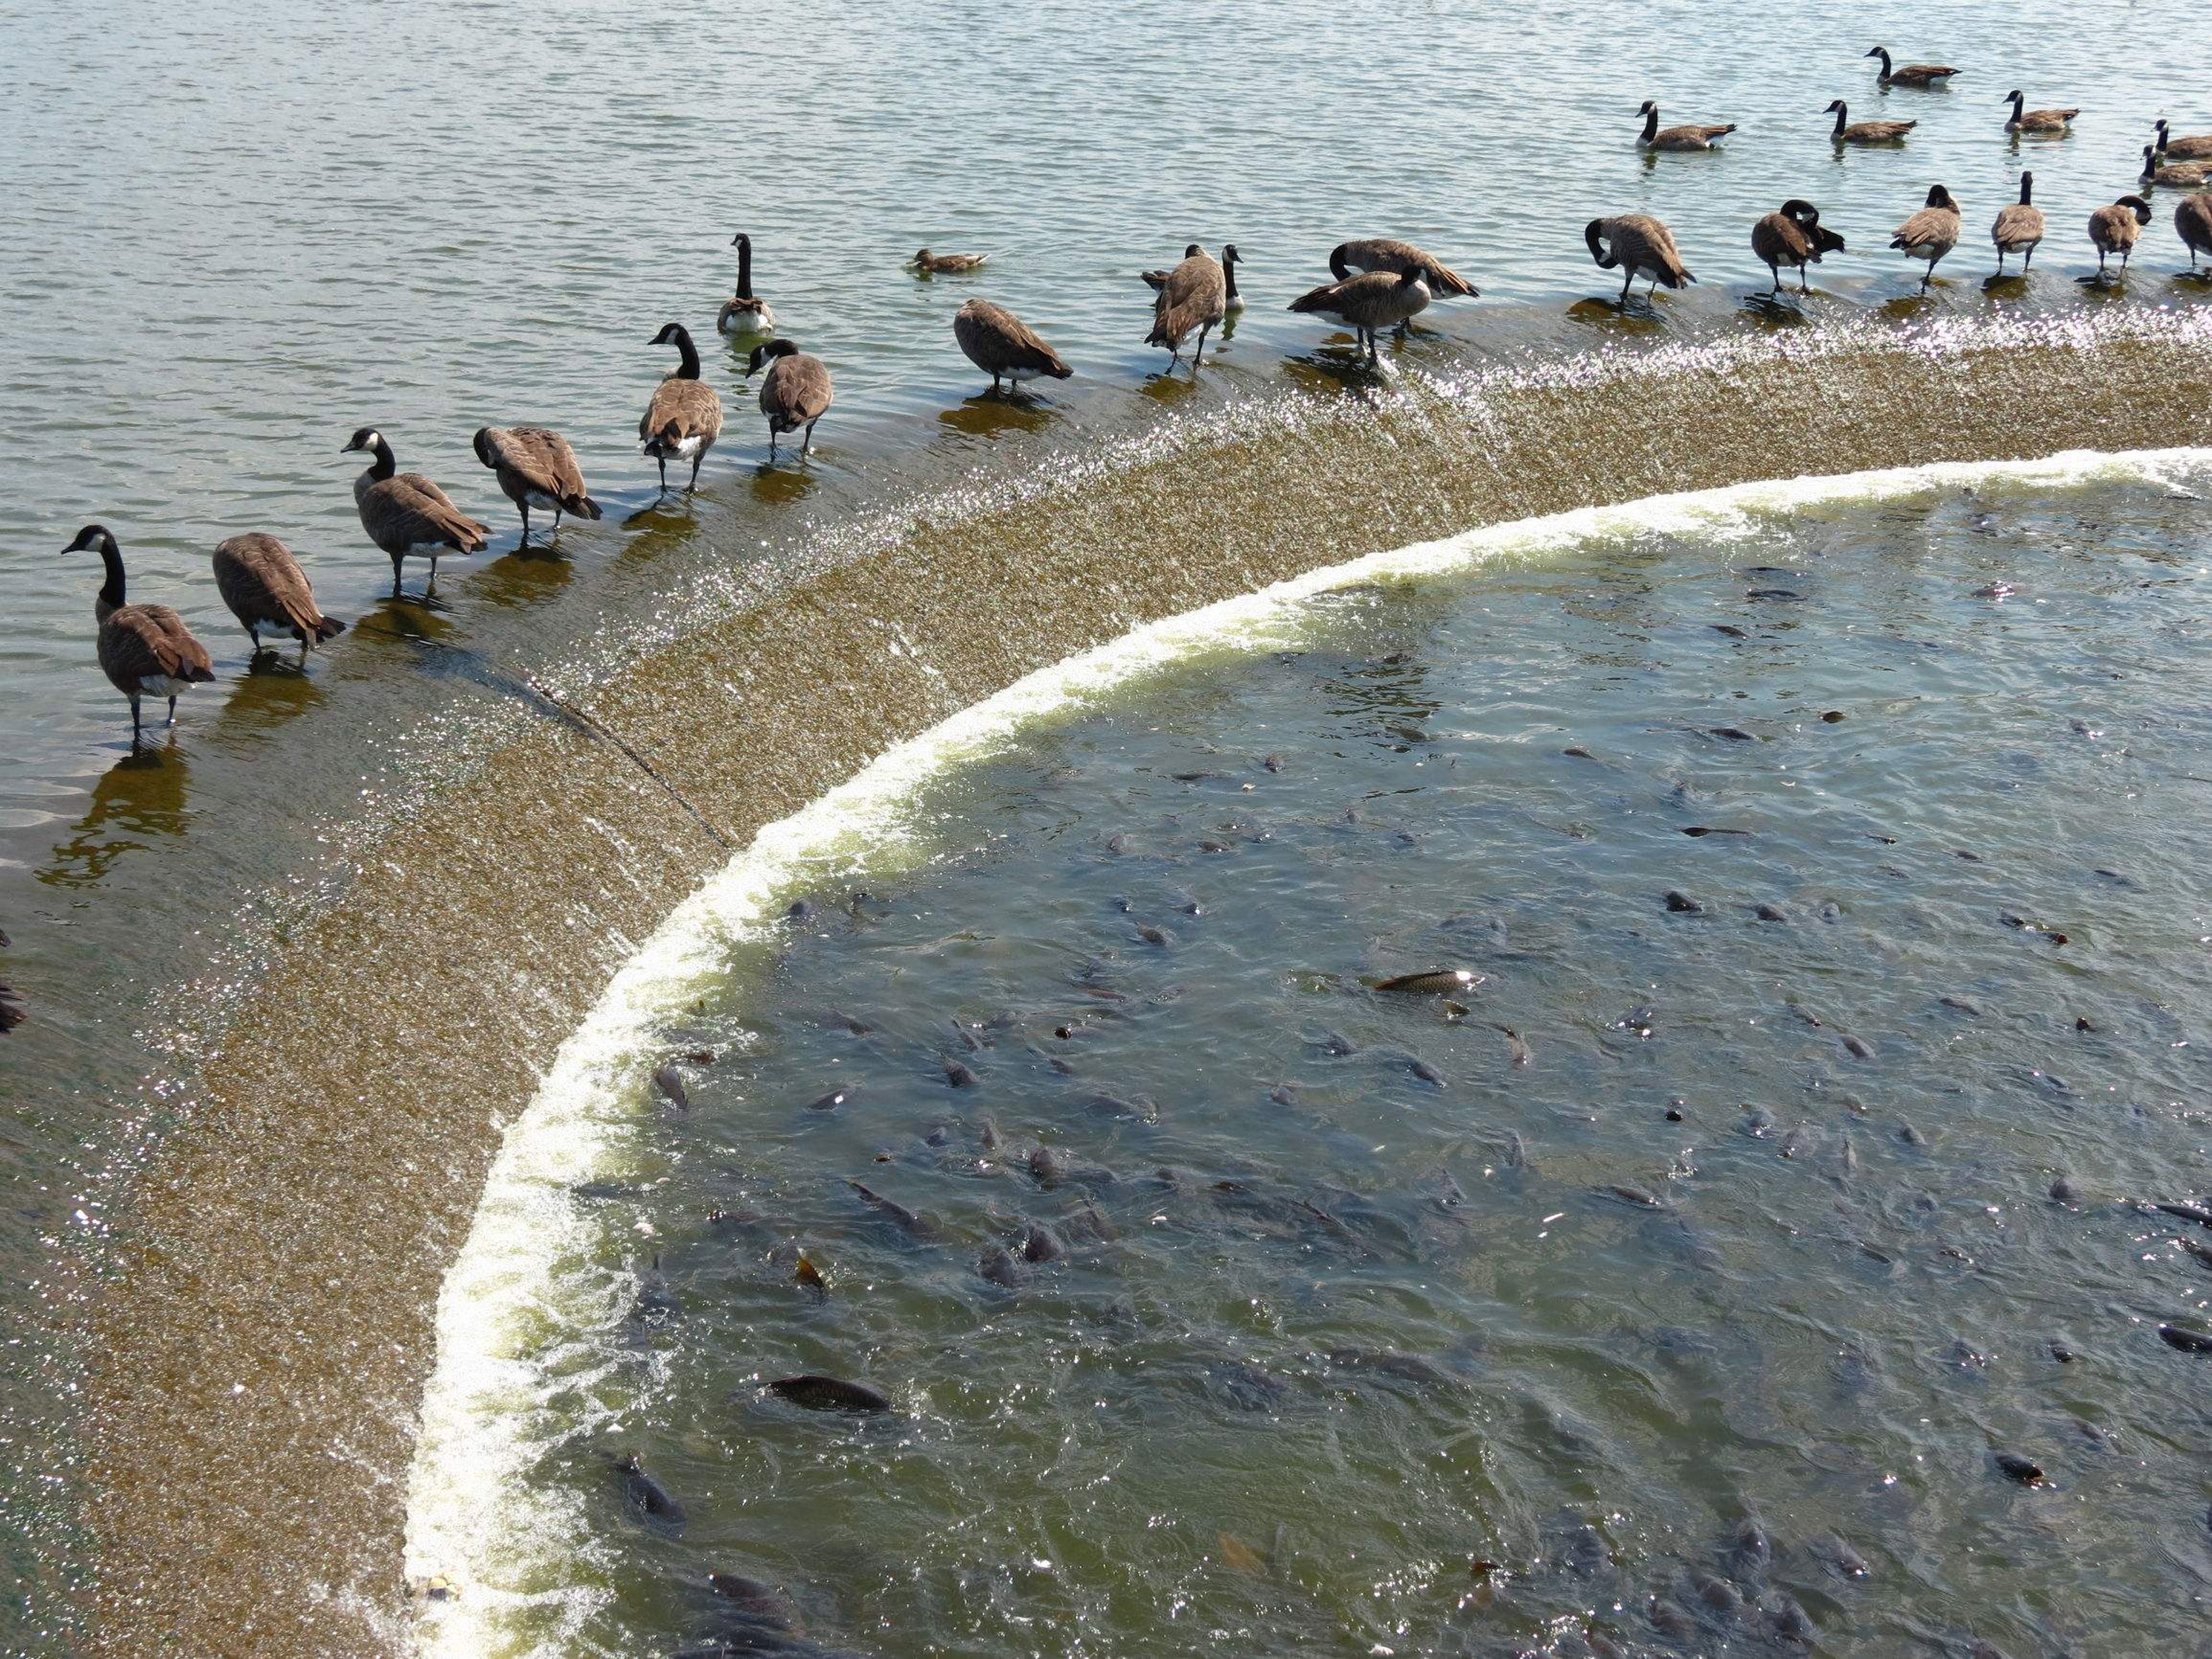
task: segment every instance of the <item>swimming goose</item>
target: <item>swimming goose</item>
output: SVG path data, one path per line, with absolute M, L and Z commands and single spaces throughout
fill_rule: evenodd
M 1810 291 L 1805 271 L 1810 263 L 1820 263 L 1825 252 L 1844 251 L 1844 238 L 1820 225 L 1818 207 L 1801 198 L 1791 198 L 1753 223 L 1750 240 L 1755 254 L 1770 265 L 1774 284 L 1771 293 L 1781 290 L 1780 266 L 1792 264 L 1801 276 L 1800 293 Z
M 2161 164 L 2159 152 L 2154 145 L 2144 149 L 2144 166 L 2139 179 L 2144 185 L 2191 190 L 2203 188 L 2212 177 L 2212 161 L 2185 161 L 2169 165 Z
M 257 653 L 262 647 L 258 629 L 264 624 L 290 633 L 301 647 L 301 653 L 344 631 L 345 623 L 323 616 L 315 602 L 308 580 L 289 548 L 276 537 L 258 532 L 225 539 L 212 553 L 213 573 L 220 596 L 248 633 Z
M 210 657 L 173 609 L 159 605 L 132 605 L 125 603 L 125 573 L 118 543 L 103 525 L 85 525 L 64 553 L 95 550 L 102 555 L 106 574 L 94 607 L 98 627 L 98 659 L 110 683 L 129 700 L 132 710 L 134 749 L 141 734 L 141 697 L 149 694 L 168 698 L 168 725 L 174 726 L 177 696 L 194 684 L 215 680 Z
M 1890 52 L 1885 47 L 1876 46 L 1863 56 L 1881 58 L 1881 68 L 1878 75 L 1878 84 L 1883 86 L 1902 86 L 1911 88 L 1927 88 L 1937 85 L 1960 71 L 1952 67 L 1929 64 L 1910 64 L 1900 69 L 1893 67 Z
M 2176 137 L 2170 135 L 2168 121 L 2161 117 L 2155 124 L 2158 135 L 2157 144 L 2161 161 L 2186 161 L 2212 159 L 2212 134 L 2189 136 Z
M 1626 303 L 1634 280 L 1640 276 L 1650 277 L 1654 289 L 1662 283 L 1673 290 L 1697 280 L 1682 264 L 1670 231 L 1660 220 L 1639 213 L 1591 220 L 1585 228 L 1585 240 L 1594 260 L 1601 269 L 1624 268 L 1626 274 L 1620 302 Z
M 1832 142 L 1861 145 L 1868 145 L 1900 142 L 1919 124 L 1917 120 L 1867 120 L 1847 125 L 1847 106 L 1844 100 L 1832 100 L 1824 112 L 1834 113 L 1836 118 L 1832 135 Z
M 1423 270 L 1437 297 L 1479 296 L 1474 286 L 1416 246 L 1397 239 L 1378 238 L 1343 242 L 1332 251 L 1329 261 L 1331 270 L 1340 283 L 1348 278 L 1355 270 L 1410 274 Z
M 834 390 L 827 366 L 818 358 L 804 353 L 787 338 L 755 348 L 747 369 L 748 378 L 766 365 L 769 370 L 759 392 L 758 406 L 769 424 L 772 461 L 776 453 L 778 434 L 805 428 L 801 454 L 810 453 L 813 428 L 833 402 Z
M 2044 213 L 2032 204 L 2033 172 L 2022 173 L 2019 201 L 2002 208 L 1994 221 L 1991 235 L 1999 254 L 1998 276 L 2003 276 L 2006 255 L 2016 252 L 2023 257 L 2023 274 L 2029 269 L 2033 252 L 2046 233 Z
M 1063 379 L 1072 376 L 1072 368 L 1037 335 L 1006 309 L 981 299 L 970 299 L 956 313 L 952 325 L 957 340 L 966 356 L 980 368 L 993 374 L 993 392 L 998 392 L 1002 376 L 1014 385 L 1043 375 Z
M 767 301 L 754 295 L 751 285 L 751 246 L 749 234 L 738 234 L 732 244 L 738 250 L 739 265 L 735 294 L 721 306 L 717 317 L 717 331 L 728 335 L 760 335 L 773 332 L 775 320 Z
M 543 427 L 520 426 L 513 428 L 482 428 L 474 435 L 474 451 L 481 464 L 493 471 L 504 493 L 517 505 L 522 521 L 522 541 L 530 539 L 529 514 L 532 506 L 553 511 L 553 531 L 556 535 L 562 512 L 596 521 L 602 516 L 602 508 L 589 495 L 571 446 L 560 433 Z
M 1170 366 L 1179 359 L 1181 343 L 1194 326 L 1200 331 L 1194 356 L 1194 370 L 1200 364 L 1206 340 L 1212 328 L 1226 317 L 1226 278 L 1223 265 L 1200 251 L 1188 256 L 1168 273 L 1156 307 L 1154 325 L 1145 343 L 1168 347 L 1171 352 Z
M 1736 131 L 1734 124 L 1707 125 L 1685 125 L 1662 130 L 1658 128 L 1658 110 L 1655 100 L 1646 100 L 1638 112 L 1645 120 L 1638 142 L 1644 149 L 1658 151 L 1678 152 L 1710 150 L 1715 148 L 1713 141 Z
M 724 418 L 719 395 L 700 379 L 700 359 L 691 337 L 682 324 L 666 323 L 648 344 L 675 344 L 680 354 L 679 364 L 658 385 L 638 428 L 642 452 L 658 460 L 661 489 L 666 489 L 665 468 L 668 459 L 690 459 L 693 465 L 686 494 L 695 491 L 701 463 L 719 436 Z
M 2079 107 L 2023 111 L 2024 94 L 2016 89 L 2008 94 L 2004 100 L 2012 106 L 2012 113 L 2004 125 L 2008 132 L 2046 136 L 2064 136 L 2069 134 L 2070 120 L 2081 112 Z
M 1331 316 L 1354 331 L 1370 362 L 1380 362 L 1375 338 L 1381 329 L 1403 325 L 1431 303 L 1433 291 L 1425 268 L 1407 272 L 1373 270 L 1313 289 L 1288 306 L 1291 312 Z
M 2184 198 L 2175 208 L 2173 222 L 2177 232 L 2189 251 L 2192 272 L 2197 269 L 2197 256 L 2201 252 L 2212 256 L 2212 192 L 2198 192 Z
M 953 274 L 972 271 L 986 264 L 989 256 L 964 254 L 938 255 L 924 246 L 906 263 L 921 275 Z
M 1936 264 L 1957 245 L 1961 231 L 1960 208 L 1942 185 L 1931 185 L 1923 209 L 1911 216 L 1895 231 L 1890 247 L 1905 252 L 1909 258 L 1925 260 L 1928 268 L 1921 283 L 1923 289 L 1930 285 Z
M 462 514 L 438 485 L 420 473 L 397 473 L 393 452 L 380 431 L 368 426 L 358 429 L 341 453 L 369 453 L 372 465 L 356 478 L 354 487 L 358 514 L 369 538 L 391 557 L 394 575 L 392 598 L 400 597 L 402 564 L 408 556 L 428 556 L 430 561 L 428 591 L 434 591 L 437 561 L 447 550 L 467 555 L 482 550 L 489 542 L 489 527 Z
M 2088 220 L 2088 235 L 2099 252 L 2099 280 L 2106 278 L 2107 256 L 2117 253 L 2122 259 L 2124 274 L 2142 227 L 2149 223 L 2154 214 L 2149 204 L 2141 197 L 2129 194 L 2118 199 L 2114 204 L 2094 210 Z

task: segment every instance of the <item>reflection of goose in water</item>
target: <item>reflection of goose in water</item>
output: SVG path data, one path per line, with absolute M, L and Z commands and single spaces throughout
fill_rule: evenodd
M 70 889 L 100 885 L 126 854 L 146 848 L 152 840 L 179 836 L 191 825 L 188 807 L 189 767 L 182 753 L 173 745 L 136 749 L 104 773 L 94 787 L 90 805 L 38 876 L 42 883 Z

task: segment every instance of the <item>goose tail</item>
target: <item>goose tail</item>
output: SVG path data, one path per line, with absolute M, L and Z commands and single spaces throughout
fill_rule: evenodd
M 313 629 L 313 641 L 318 644 L 328 641 L 343 632 L 347 625 L 344 622 L 327 616 L 316 618 Z
M 571 497 L 562 502 L 563 510 L 574 515 L 593 520 L 599 520 L 603 516 L 603 511 L 599 504 L 588 495 L 580 494 Z

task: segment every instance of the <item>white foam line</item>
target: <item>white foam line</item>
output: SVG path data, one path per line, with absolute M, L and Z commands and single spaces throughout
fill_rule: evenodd
M 828 863 L 896 866 L 917 839 L 902 811 L 929 779 L 997 751 L 1026 726 L 1078 707 L 1158 668 L 1212 650 L 1261 651 L 1297 641 L 1302 602 L 1359 583 L 1401 580 L 1651 531 L 1736 533 L 1759 519 L 1832 502 L 1878 501 L 1996 483 L 2058 489 L 2100 480 L 2161 482 L 2212 463 L 2212 449 L 2191 448 L 2112 453 L 2075 450 L 2037 461 L 1949 464 L 1745 484 L 1565 512 L 1371 555 L 1156 623 L 1030 675 L 883 754 L 844 784 L 759 832 L 750 847 L 687 897 L 614 976 L 598 1004 L 563 1045 L 526 1110 L 507 1129 L 465 1243 L 440 1291 L 434 1368 L 426 1388 L 410 1489 L 406 1562 L 411 1582 L 445 1592 L 420 1602 L 417 1650 L 437 1659 L 556 1659 L 608 1592 L 594 1577 L 589 1522 L 575 1496 L 529 1475 L 545 1449 L 598 1425 L 576 1418 L 593 1377 L 563 1371 L 590 1364 L 579 1337 L 620 1316 L 605 1272 L 592 1266 L 600 1234 L 568 1189 L 620 1172 L 641 1130 L 657 1029 L 675 1019 L 725 970 L 732 945 L 764 936 L 783 899 Z

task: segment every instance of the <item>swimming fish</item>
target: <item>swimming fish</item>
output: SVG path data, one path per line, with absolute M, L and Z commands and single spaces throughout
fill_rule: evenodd
M 637 1454 L 629 1454 L 618 1466 L 623 1477 L 625 1504 L 634 1516 L 663 1529 L 679 1533 L 688 1522 L 683 1506 L 644 1468 Z
M 1469 994 L 1486 976 L 1461 969 L 1437 969 L 1398 975 L 1375 982 L 1371 988 L 1378 991 L 1415 995 Z
M 689 1110 L 688 1091 L 682 1078 L 672 1066 L 665 1065 L 653 1071 L 653 1082 L 678 1110 Z
M 765 1385 L 769 1391 L 790 1402 L 810 1410 L 856 1413 L 885 1413 L 894 1409 L 890 1397 L 867 1385 L 816 1374 L 804 1374 L 773 1380 Z

